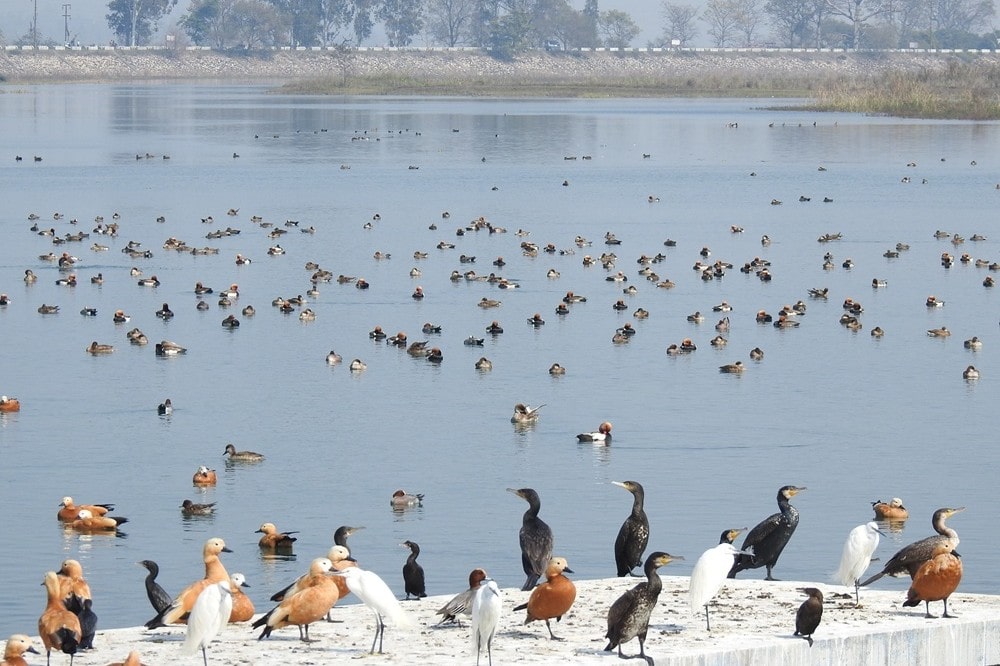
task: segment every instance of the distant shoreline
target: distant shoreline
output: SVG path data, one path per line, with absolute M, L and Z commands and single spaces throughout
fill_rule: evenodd
M 806 95 L 818 85 L 833 80 L 869 79 L 889 72 L 944 71 L 957 59 L 1000 64 L 1000 54 L 868 53 L 804 51 L 800 52 L 650 52 L 528 53 L 506 62 L 475 51 L 356 51 L 345 57 L 330 51 L 280 51 L 241 56 L 209 51 L 144 51 L 108 50 L 0 51 L 0 76 L 6 84 L 187 80 L 214 80 L 295 83 L 294 92 L 387 93 L 561 96 L 599 96 L 603 97 L 708 95 L 796 97 Z

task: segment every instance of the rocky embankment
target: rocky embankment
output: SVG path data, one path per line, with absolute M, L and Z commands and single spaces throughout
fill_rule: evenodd
M 454 86 L 467 82 L 478 86 L 558 83 L 579 86 L 632 85 L 643 88 L 669 82 L 674 88 L 687 80 L 708 77 L 735 79 L 746 77 L 810 81 L 833 77 L 867 77 L 900 70 L 943 70 L 957 58 L 996 64 L 1000 59 L 997 53 L 973 55 L 915 53 L 751 52 L 664 51 L 564 53 L 528 53 L 507 62 L 473 51 L 352 51 L 346 54 L 329 51 L 278 51 L 259 55 L 235 56 L 209 51 L 138 51 L 109 49 L 97 51 L 48 50 L 42 51 L 19 50 L 0 52 L 0 75 L 7 83 L 193 79 L 262 80 L 279 81 L 314 79 L 394 79 Z

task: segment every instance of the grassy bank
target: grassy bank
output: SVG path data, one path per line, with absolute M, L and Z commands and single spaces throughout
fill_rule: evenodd
M 843 79 L 819 91 L 809 108 L 817 110 L 845 111 L 918 118 L 979 120 L 1000 120 L 1000 66 L 956 62 L 949 63 L 946 71 L 892 72 L 868 79 L 858 80 Z
M 298 52 L 283 51 L 235 56 L 211 51 L 187 51 L 174 54 L 124 51 L 0 52 L 0 78 L 11 84 L 39 83 L 191 80 L 256 82 L 278 86 L 278 91 L 294 94 L 440 95 L 510 97 L 703 97 L 808 98 L 813 109 L 931 118 L 1000 120 L 1000 54 L 793 52 L 733 52 L 525 53 L 511 60 L 499 60 L 481 52 L 403 51 Z
M 494 73 L 471 77 L 464 72 L 449 76 L 380 74 L 310 78 L 287 84 L 280 90 L 293 94 L 450 95 L 506 97 L 565 97 L 588 98 L 625 97 L 720 97 L 803 98 L 811 100 L 805 108 L 818 111 L 837 111 L 931 119 L 1000 120 L 1000 64 L 996 60 L 978 59 L 966 62 L 954 57 L 907 68 L 868 57 L 864 67 L 801 71 L 776 58 L 760 58 L 754 67 L 689 67 L 681 72 L 563 72 L 559 75 L 533 73 L 516 76 Z

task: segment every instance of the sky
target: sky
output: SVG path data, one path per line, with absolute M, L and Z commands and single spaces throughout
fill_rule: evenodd
M 62 42 L 64 31 L 63 4 L 70 4 L 69 19 L 70 34 L 81 44 L 107 43 L 114 37 L 105 20 L 108 0 L 0 0 L 0 29 L 6 42 L 10 43 L 29 33 L 36 2 L 38 13 L 38 27 L 41 38 Z M 661 32 L 660 0 L 599 0 L 599 10 L 617 9 L 629 13 L 635 22 L 646 29 L 634 42 L 633 46 L 644 46 Z M 160 23 L 161 32 L 172 24 L 187 11 L 190 0 L 180 0 L 174 11 Z M 380 34 L 370 39 L 367 45 L 376 45 L 385 38 Z M 577 9 L 582 9 L 584 0 L 570 0 L 570 4 Z

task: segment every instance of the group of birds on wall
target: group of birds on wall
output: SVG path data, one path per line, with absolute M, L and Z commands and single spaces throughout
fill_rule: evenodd
M 138 563 L 147 569 L 146 594 L 157 615 L 143 625 L 149 630 L 177 624 L 187 624 L 182 654 L 201 653 L 207 666 L 207 647 L 228 622 L 251 622 L 261 641 L 280 629 L 295 625 L 303 642 L 310 642 L 309 625 L 326 618 L 338 600 L 353 592 L 375 615 L 375 631 L 370 652 L 382 652 L 386 621 L 400 628 L 413 623 L 385 581 L 374 572 L 360 569 L 346 542 L 361 527 L 341 526 L 334 535 L 334 544 L 327 556 L 313 559 L 307 572 L 270 598 L 278 604 L 255 620 L 256 608 L 240 588 L 246 586 L 243 574 L 230 575 L 219 556 L 232 552 L 219 537 L 208 539 L 201 549 L 205 575 L 172 597 L 156 582 L 159 566 L 149 559 Z M 942 600 L 948 618 L 948 597 L 958 588 L 962 575 L 958 534 L 946 521 L 965 507 L 935 510 L 932 521 L 936 534 L 907 545 L 890 558 L 879 572 L 861 581 L 883 534 L 875 520 L 853 528 L 846 539 L 835 581 L 855 588 L 855 604 L 860 605 L 860 589 L 886 576 L 910 575 L 911 585 L 902 606 L 910 607 L 925 603 L 926 617 L 931 618 L 929 602 Z M 606 650 L 627 659 L 623 646 L 638 638 L 638 658 L 654 663 L 644 650 L 650 619 L 662 589 L 658 568 L 683 557 L 658 550 L 644 557 L 650 534 L 643 486 L 637 481 L 612 482 L 633 495 L 632 509 L 615 537 L 614 550 L 617 576 L 632 576 L 639 565 L 646 579 L 622 594 L 607 610 Z M 751 528 L 724 529 L 718 545 L 705 551 L 696 562 L 690 578 L 688 599 L 691 612 L 705 612 L 706 631 L 711 631 L 709 605 L 727 580 L 748 569 L 765 568 L 767 581 L 798 525 L 799 513 L 789 500 L 807 488 L 787 484 L 777 491 L 778 511 Z M 522 590 L 531 592 L 527 602 L 512 609 L 525 612 L 524 624 L 543 620 L 551 639 L 558 640 L 550 624 L 569 612 L 578 596 L 567 558 L 555 555 L 553 530 L 539 517 L 541 498 L 533 488 L 507 489 L 528 503 L 518 535 L 525 579 Z M 37 624 L 49 664 L 53 649 L 70 655 L 70 666 L 77 651 L 92 648 L 97 625 L 91 592 L 79 561 L 67 558 L 58 570 L 45 573 L 46 606 Z M 459 616 L 469 616 L 477 663 L 484 654 L 492 664 L 492 642 L 502 615 L 503 593 L 483 568 L 475 568 L 469 575 L 469 585 L 437 611 L 442 624 L 457 623 Z M 113 504 L 76 504 L 71 497 L 64 497 L 56 517 L 66 525 L 80 531 L 82 516 L 112 521 L 91 530 L 105 530 L 127 520 L 110 516 Z M 807 597 L 796 612 L 794 635 L 806 639 L 811 647 L 823 614 L 824 594 L 818 587 L 799 588 Z M 405 600 L 425 598 L 424 572 L 417 560 L 421 547 L 408 540 L 401 545 L 410 551 L 403 568 Z M 261 550 L 291 550 L 294 532 L 279 532 L 271 522 L 259 528 Z M 35 651 L 28 637 L 19 633 L 9 639 L 2 666 L 26 664 L 22 655 Z M 876 518 L 900 521 L 909 516 L 900 498 L 872 503 Z M 424 495 L 396 491 L 389 503 L 420 504 Z M 122 664 L 139 666 L 139 657 L 135 652 Z M 742 532 L 747 532 L 741 549 L 733 544 Z M 193 482 L 212 471 L 200 467 Z

